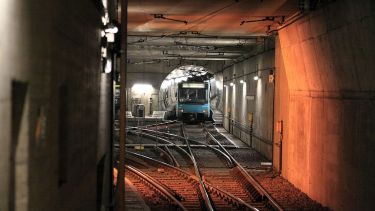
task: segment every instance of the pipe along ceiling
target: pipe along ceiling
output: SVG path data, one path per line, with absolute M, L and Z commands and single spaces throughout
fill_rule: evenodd
M 221 61 L 219 60 L 233 60 L 245 54 L 255 46 L 263 42 L 263 39 L 253 37 L 247 38 L 217 37 L 189 37 L 171 36 L 173 37 L 165 36 L 128 36 L 128 59 L 132 60 L 143 59 L 151 60 L 154 59 L 169 59 L 173 60 L 177 59 L 194 60 Z
M 180 0 L 176 1 L 166 0 L 155 1 L 153 0 L 130 0 L 128 3 L 128 22 L 127 29 L 128 59 L 131 64 L 143 59 L 148 61 L 155 60 L 205 60 L 210 61 L 233 60 L 249 56 L 257 46 L 264 44 L 264 38 L 270 35 L 268 32 L 283 23 L 283 20 L 298 11 L 299 7 L 296 1 L 290 0 L 252 1 L 226 0 L 208 0 L 202 1 Z

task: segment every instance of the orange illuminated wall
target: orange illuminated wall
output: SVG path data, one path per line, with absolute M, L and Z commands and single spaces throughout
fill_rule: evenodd
M 375 111 L 375 85 L 373 81 L 375 77 L 375 50 L 373 35 L 375 31 L 375 21 L 372 2 L 368 0 L 360 3 L 354 2 L 335 2 L 313 12 L 280 31 L 276 47 L 276 87 L 275 110 L 275 123 L 282 120 L 284 129 L 282 159 L 282 175 L 312 198 L 336 210 L 369 210 L 371 199 L 375 197 L 375 191 L 370 188 L 375 186 Z M 278 149 L 274 147 L 274 161 L 278 164 Z M 275 131 L 275 142 L 280 140 L 280 135 Z

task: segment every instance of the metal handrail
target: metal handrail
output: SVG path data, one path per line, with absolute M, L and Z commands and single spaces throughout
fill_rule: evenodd
M 262 142 L 269 145 L 273 145 L 273 142 L 267 139 L 266 139 L 254 134 L 251 130 L 251 129 L 246 128 L 251 126 L 249 126 L 249 125 L 241 123 L 238 121 L 227 116 L 224 116 L 224 118 L 225 118 L 233 122 L 234 122 L 234 126 L 238 128 L 242 131 L 258 139 Z
M 283 211 L 283 208 L 277 203 L 275 199 L 269 195 L 267 191 L 258 183 L 254 177 L 247 172 L 237 160 L 233 158 L 233 157 L 220 143 L 208 130 L 204 127 L 205 130 L 212 140 L 216 142 L 221 148 L 231 159 L 235 164 L 237 168 L 245 178 L 246 179 L 252 184 L 263 197 L 265 196 L 270 202 L 271 205 L 276 209 L 280 211 Z
M 165 196 L 178 206 L 181 210 L 185 211 L 189 210 L 185 208 L 183 204 L 174 197 L 172 193 L 171 193 L 162 186 L 158 181 L 139 170 L 134 167 L 126 165 L 125 164 L 125 168 L 132 172 L 146 181 L 153 186 L 158 190 Z

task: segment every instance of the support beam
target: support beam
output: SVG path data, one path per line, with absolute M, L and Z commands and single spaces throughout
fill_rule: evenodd
M 125 175 L 125 156 L 126 122 L 125 116 L 126 110 L 126 72 L 127 44 L 126 46 L 127 40 L 127 36 L 123 36 L 127 33 L 127 7 L 128 1 L 122 0 L 121 3 L 121 31 L 122 35 L 121 46 L 122 51 L 121 60 L 120 74 L 121 78 L 120 85 L 120 129 L 119 152 L 119 156 L 118 177 L 117 184 L 118 188 L 118 192 L 116 198 L 116 211 L 125 211 L 125 185 L 124 181 Z

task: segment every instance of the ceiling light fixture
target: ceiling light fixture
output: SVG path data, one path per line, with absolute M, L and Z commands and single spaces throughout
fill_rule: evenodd
M 252 78 L 256 81 L 259 80 L 259 76 L 254 76 L 254 78 Z
M 241 85 L 242 84 L 245 83 L 244 80 L 240 80 Z

